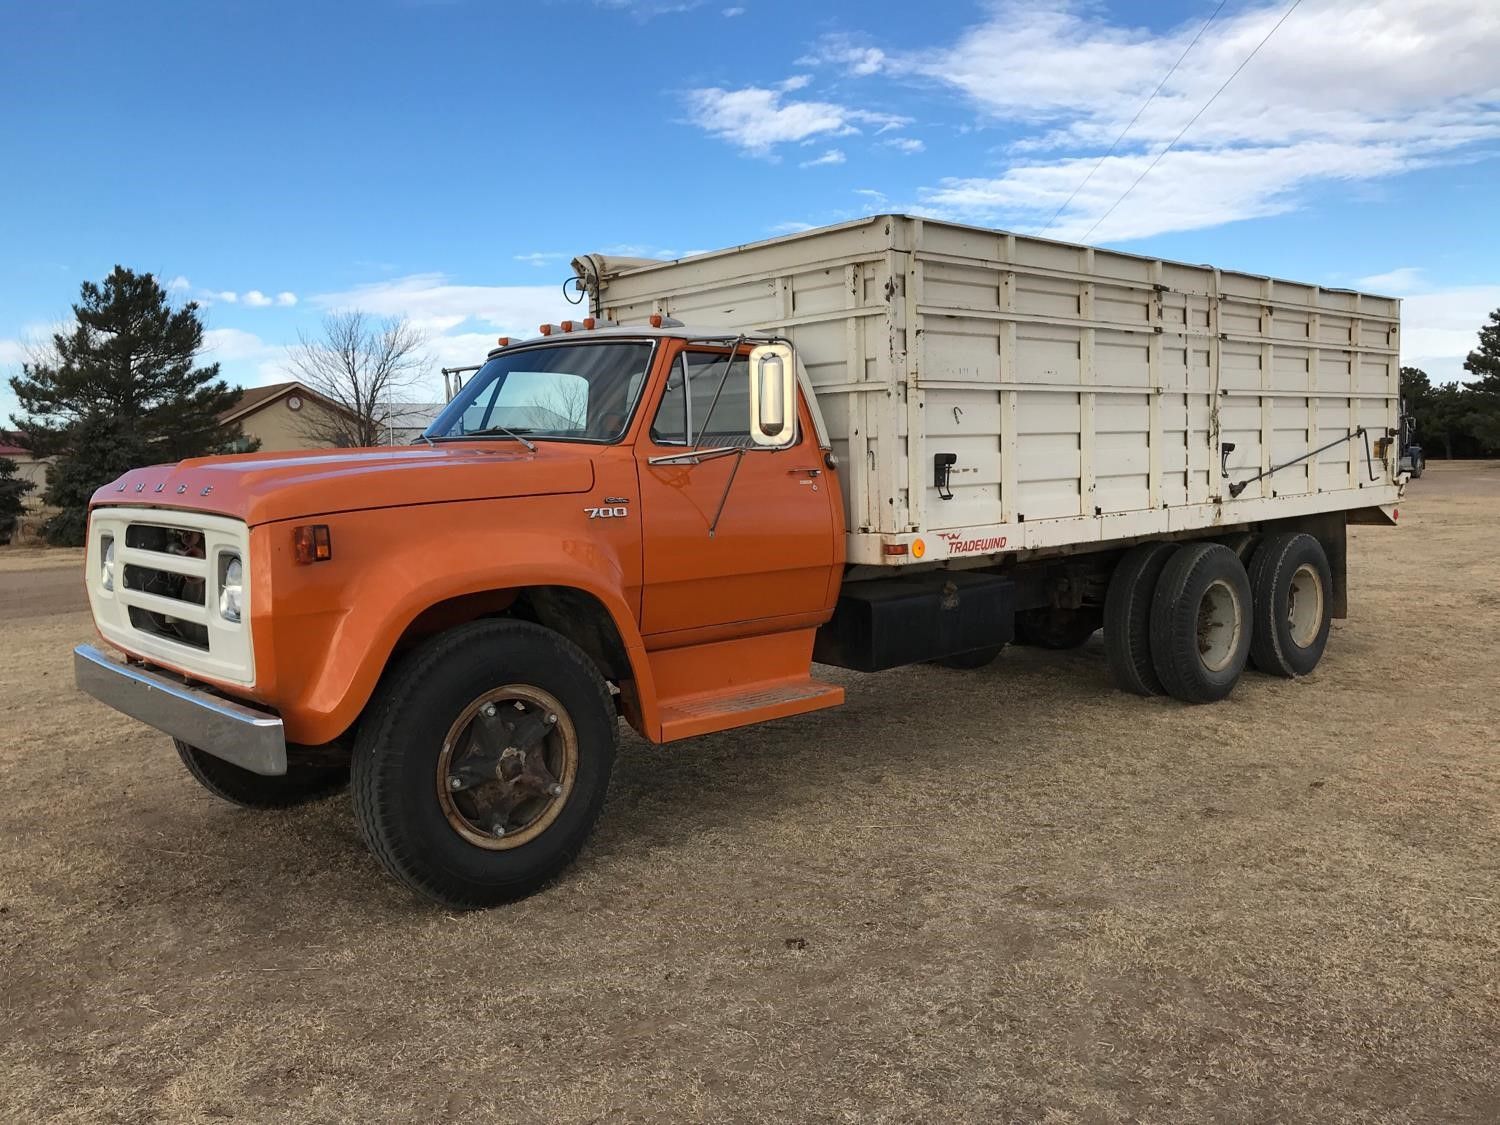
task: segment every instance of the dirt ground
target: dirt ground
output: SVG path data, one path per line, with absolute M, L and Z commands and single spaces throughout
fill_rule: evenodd
M 91 633 L 75 568 L 0 557 L 0 1120 L 11 1121 L 305 1120 L 626 1121 L 1500 1121 L 1500 678 L 1500 465 L 1434 465 L 1402 503 L 1402 528 L 1352 530 L 1350 619 L 1337 623 L 1324 665 L 1301 683 L 1248 675 L 1229 702 L 1200 709 L 1110 691 L 1098 637 L 1074 654 L 1013 650 L 979 673 L 922 667 L 870 678 L 847 674 L 848 707 L 663 749 L 627 739 L 601 828 L 578 864 L 551 889 L 510 909 L 451 916 L 416 901 L 382 874 L 360 844 L 345 798 L 282 814 L 236 811 L 196 787 L 160 736 L 74 693 L 68 650 Z

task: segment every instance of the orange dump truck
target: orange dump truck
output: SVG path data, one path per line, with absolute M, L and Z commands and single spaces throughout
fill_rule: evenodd
M 1346 524 L 1393 521 L 1404 478 L 1397 465 L 1399 310 L 1396 300 L 893 215 L 668 263 L 583 256 L 574 265 L 591 316 L 501 344 L 412 447 L 207 458 L 129 472 L 93 498 L 86 583 L 103 648 L 81 645 L 74 658 L 81 689 L 172 736 L 185 766 L 210 791 L 247 807 L 288 806 L 351 784 L 363 834 L 391 874 L 449 907 L 487 906 L 529 893 L 566 866 L 584 843 L 603 805 L 621 720 L 660 744 L 840 705 L 844 692 L 814 676 L 814 661 L 870 673 L 918 662 L 978 668 L 1010 642 L 1068 648 L 1104 629 L 1104 653 L 1119 688 L 1204 704 L 1227 695 L 1245 668 L 1294 677 L 1318 664 L 1333 618 L 1346 615 Z

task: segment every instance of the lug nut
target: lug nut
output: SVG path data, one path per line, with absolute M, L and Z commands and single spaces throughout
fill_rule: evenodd
M 558 716 L 554 713 L 549 713 L 546 717 L 546 722 L 549 724 L 555 724 L 558 720 Z
M 463 788 L 463 782 L 461 778 L 455 776 L 450 778 L 449 783 L 449 788 L 453 790 L 458 790 Z
M 496 838 L 503 838 L 506 834 L 506 830 L 504 826 L 496 824 L 491 831 Z
M 553 797 L 561 795 L 563 788 L 560 783 L 553 783 L 548 788 L 547 792 Z
M 482 712 L 485 717 L 493 717 L 497 711 L 493 704 L 488 704 L 483 707 Z

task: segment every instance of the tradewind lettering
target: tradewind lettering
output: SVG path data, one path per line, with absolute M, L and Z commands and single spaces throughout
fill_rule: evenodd
M 946 544 L 950 555 L 976 553 L 984 553 L 1002 550 L 1007 546 L 1007 536 L 1000 536 L 965 539 L 963 533 L 951 532 L 938 532 Z

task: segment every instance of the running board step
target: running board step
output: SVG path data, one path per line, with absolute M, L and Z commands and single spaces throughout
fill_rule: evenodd
M 844 702 L 845 693 L 842 687 L 810 679 L 754 685 L 728 691 L 687 696 L 663 702 L 661 714 L 663 743 L 733 728 L 806 713 L 840 705 Z

